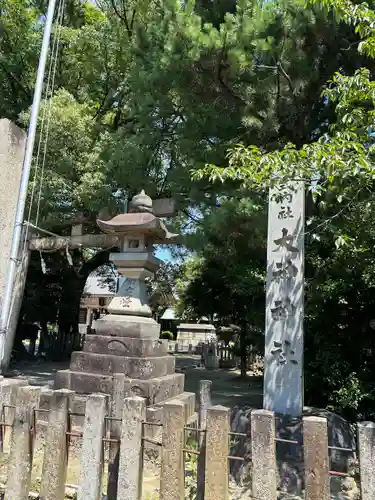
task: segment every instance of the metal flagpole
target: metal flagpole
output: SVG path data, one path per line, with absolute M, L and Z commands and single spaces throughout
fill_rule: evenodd
M 19 191 L 15 224 L 14 228 L 9 266 L 6 284 L 4 292 L 4 298 L 0 321 L 0 368 L 1 372 L 6 368 L 3 361 L 10 358 L 5 351 L 6 340 L 11 309 L 12 299 L 20 247 L 24 218 L 24 214 L 27 197 L 28 187 L 32 161 L 40 103 L 42 94 L 46 63 L 47 59 L 56 3 L 56 0 L 49 0 L 48 10 L 45 25 L 42 45 L 38 68 L 30 119 L 21 180 Z M 8 348 L 12 350 L 12 345 Z

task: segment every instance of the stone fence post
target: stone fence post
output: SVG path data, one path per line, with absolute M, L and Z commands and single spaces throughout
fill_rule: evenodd
M 160 500 L 184 500 L 184 452 L 183 454 L 184 442 L 185 408 L 183 402 L 176 400 L 168 402 L 163 405 L 163 427 L 162 442 L 161 465 L 160 492 Z
M 251 442 L 253 475 L 252 480 L 252 493 L 255 498 L 265 500 L 273 500 L 277 498 L 276 467 L 275 424 L 274 413 L 267 410 L 254 410 L 251 414 Z
M 230 419 L 230 409 L 222 406 L 213 406 L 207 409 L 206 440 L 206 447 L 205 451 L 206 455 L 205 468 L 205 500 L 229 500 L 229 469 L 228 465 L 229 445 Z
M 305 496 L 306 500 L 329 500 L 330 496 L 329 458 L 328 451 L 328 439 L 327 422 L 326 418 L 311 416 L 309 417 L 303 417 L 304 462 L 305 464 Z
M 111 442 L 109 446 L 108 480 L 108 486 L 107 490 L 108 500 L 116 500 L 117 494 L 120 450 L 120 442 Z M 113 379 L 112 396 L 110 402 L 110 416 L 116 419 L 121 419 L 123 415 L 124 393 L 125 375 L 121 373 L 115 373 Z M 121 421 L 117 420 L 110 420 L 110 438 L 116 440 L 121 440 Z
M 200 380 L 199 400 L 198 417 L 199 439 L 199 445 L 200 455 L 198 456 L 197 483 L 197 500 L 204 500 L 205 490 L 205 472 L 206 450 L 206 434 L 205 432 L 207 428 L 207 410 L 212 404 L 211 399 L 212 381 L 208 380 Z
M 117 498 L 129 500 L 140 500 L 142 492 L 142 478 L 143 456 L 142 438 L 143 430 L 143 425 L 146 415 L 146 403 L 144 398 L 138 397 L 129 397 L 124 400 L 122 419 L 122 423 L 119 470 Z
M 68 450 L 67 438 L 66 433 L 68 429 L 68 414 L 74 392 L 64 389 L 54 391 L 50 400 L 50 410 L 45 442 L 45 448 L 42 475 L 40 495 L 43 500 L 64 500 L 65 496 L 65 487 L 67 472 Z
M 107 411 L 107 396 L 102 394 L 93 394 L 87 397 L 83 434 L 81 462 L 80 482 L 77 496 L 78 500 L 97 500 L 101 498 L 101 494 L 103 463 L 103 439 L 105 427 L 105 418 Z
M 31 480 L 31 475 L 33 455 L 33 439 L 35 424 L 35 409 L 39 406 L 40 391 L 41 387 L 26 386 L 18 388 L 16 399 L 16 407 L 12 433 L 10 454 L 8 466 L 8 475 L 5 496 L 5 500 L 28 500 Z
M 375 500 L 375 423 L 371 422 L 363 422 L 358 424 L 358 447 L 359 451 L 360 473 L 361 495 L 362 500 Z

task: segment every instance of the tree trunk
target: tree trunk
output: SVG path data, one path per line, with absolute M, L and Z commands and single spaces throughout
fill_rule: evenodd
M 77 347 L 77 337 L 79 329 L 79 313 L 81 298 L 88 275 L 102 265 L 109 263 L 109 251 L 99 252 L 99 253 L 83 264 L 79 270 L 78 274 L 70 267 L 66 269 L 63 284 L 63 290 L 60 303 L 58 326 L 58 336 L 57 345 L 59 356 L 69 357 L 73 349 Z

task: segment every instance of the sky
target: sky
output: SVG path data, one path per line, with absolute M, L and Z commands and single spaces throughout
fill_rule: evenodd
M 159 245 L 156 249 L 156 257 L 166 262 L 172 262 L 176 259 L 173 258 L 169 249 L 165 247 L 160 247 Z

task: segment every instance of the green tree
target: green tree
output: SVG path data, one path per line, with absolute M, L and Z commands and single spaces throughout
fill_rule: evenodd
M 327 1 L 316 4 L 326 16 L 334 17 L 348 26 L 353 25 L 358 36 L 358 50 L 368 58 L 358 60 L 360 68 L 351 74 L 337 73 L 328 81 L 323 93 L 323 103 L 334 111 L 328 120 L 326 133 L 319 129 L 317 139 L 300 144 L 294 143 L 270 152 L 263 147 L 240 145 L 233 148 L 228 153 L 228 168 L 209 165 L 194 175 L 199 178 L 208 176 L 212 182 L 229 182 L 231 189 L 233 183 L 261 191 L 296 178 L 305 179 L 314 197 L 314 202 L 309 204 L 306 240 L 306 386 L 308 403 L 336 408 L 350 418 L 373 418 L 375 411 L 373 384 L 374 335 L 371 326 L 375 296 L 373 251 L 374 241 L 373 211 L 374 175 L 374 83 L 372 78 L 375 53 L 374 10 L 366 4 L 354 4 L 349 1 Z
M 264 310 L 265 296 L 264 279 L 266 267 L 266 228 L 264 204 L 261 199 L 256 200 L 247 198 L 227 200 L 205 220 L 190 242 L 197 250 L 197 256 L 186 263 L 184 276 L 179 281 L 179 309 L 182 314 L 187 311 L 190 316 L 198 318 L 205 316 L 215 320 L 218 325 L 236 324 L 241 330 L 240 337 L 241 374 L 246 376 L 249 347 L 259 348 L 259 340 L 264 327 Z

